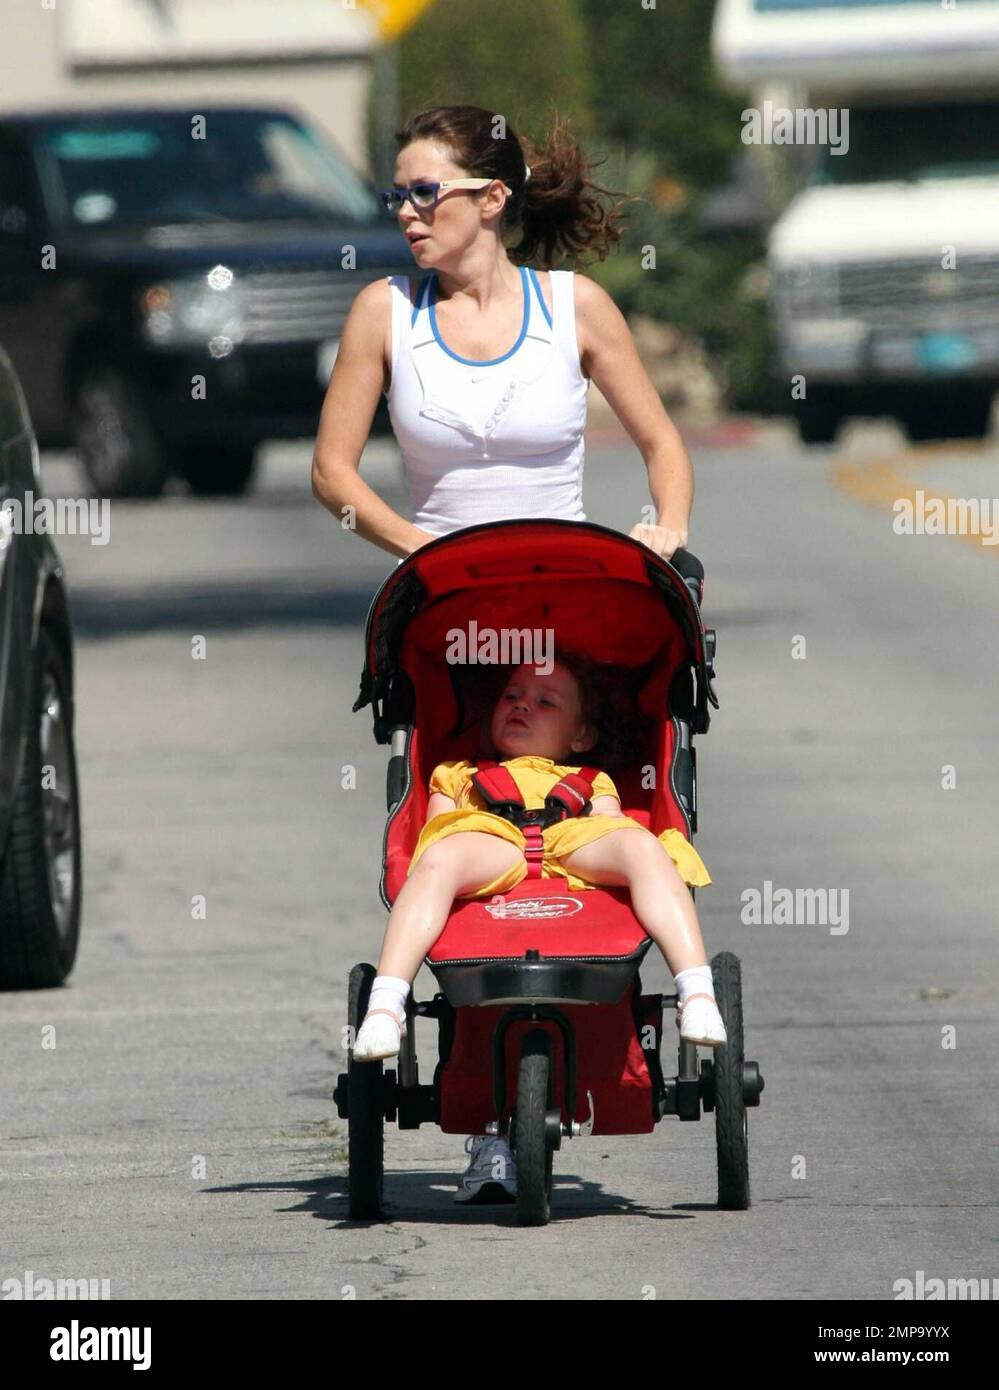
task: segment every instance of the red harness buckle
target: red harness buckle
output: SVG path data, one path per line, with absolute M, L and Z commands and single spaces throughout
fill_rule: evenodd
M 534 823 L 527 823 L 520 827 L 525 838 L 525 846 L 524 853 L 528 868 L 527 878 L 532 879 L 540 879 L 542 875 L 542 864 L 544 851 L 543 834 L 540 824 Z
M 589 812 L 593 781 L 599 772 L 595 767 L 584 766 L 576 773 L 567 774 L 552 788 L 542 809 L 526 809 L 522 795 L 510 771 L 493 759 L 480 759 L 471 780 L 490 810 L 520 828 L 525 838 L 524 852 L 530 880 L 542 878 L 544 848 L 542 831 L 548 825 Z

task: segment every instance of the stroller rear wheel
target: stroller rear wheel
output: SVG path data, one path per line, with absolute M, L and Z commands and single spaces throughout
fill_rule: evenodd
M 516 1108 L 512 1146 L 515 1153 L 517 1173 L 517 1220 L 520 1225 L 543 1225 L 549 1222 L 552 1185 L 553 1155 L 549 1119 L 553 1096 L 553 1077 L 550 1051 L 551 1035 L 537 1028 L 525 1036 L 518 1074 Z
M 718 1207 L 728 1210 L 747 1210 L 750 1204 L 748 1154 L 748 1126 L 744 1090 L 744 1042 L 740 961 L 732 952 L 721 952 L 712 959 L 712 974 L 718 1007 L 725 1025 L 728 1041 L 726 1045 L 713 1050 L 713 1084 L 718 1176 Z
M 348 1100 L 348 1168 L 349 1214 L 352 1219 L 378 1218 L 382 1213 L 384 1161 L 383 1154 L 384 1111 L 383 1106 L 383 1063 L 379 1061 L 354 1062 L 352 1046 L 348 1054 L 347 1090 Z M 348 991 L 348 1021 L 352 1041 L 355 1037 L 366 1012 L 375 970 L 369 963 L 355 965 L 350 973 Z

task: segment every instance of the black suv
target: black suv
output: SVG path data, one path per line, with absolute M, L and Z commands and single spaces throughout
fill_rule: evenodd
M 374 192 L 326 139 L 289 110 L 199 106 L 191 109 L 127 108 L 4 115 L 0 118 L 0 336 L 20 375 L 41 447 L 77 445 L 94 489 L 101 496 L 156 496 L 172 473 L 180 473 L 196 493 L 241 493 L 251 480 L 255 447 L 262 439 L 313 437 L 343 324 L 357 290 L 380 276 L 413 271 L 412 255 L 396 221 L 389 221 Z M 383 397 L 373 427 L 390 430 Z
M 79 930 L 81 883 L 79 804 L 73 735 L 73 647 L 67 599 L 59 558 L 47 534 L 40 532 L 35 520 L 36 499 L 41 496 L 37 451 L 24 400 L 9 359 L 0 349 L 0 989 L 43 987 L 60 985 L 74 964 Z

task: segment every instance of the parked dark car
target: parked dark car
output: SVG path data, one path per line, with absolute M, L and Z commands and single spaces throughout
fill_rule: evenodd
M 41 447 L 77 445 L 94 490 L 100 496 L 154 496 L 176 472 L 198 493 L 242 493 L 252 477 L 255 448 L 263 439 L 313 437 L 343 323 L 358 289 L 381 276 L 412 271 L 413 259 L 397 223 L 386 216 L 372 190 L 329 140 L 292 112 L 268 107 L 200 107 L 196 109 L 124 108 L 0 116 L 0 335 L 19 373 Z M 383 398 L 373 425 L 377 432 L 391 429 Z
M 38 531 L 34 518 L 35 501 L 41 494 L 37 448 L 24 399 L 9 358 L 0 349 L 0 988 L 13 989 L 61 985 L 72 967 L 77 950 L 81 902 L 81 846 L 78 787 L 73 736 L 73 645 L 67 597 L 60 561 L 49 535 Z

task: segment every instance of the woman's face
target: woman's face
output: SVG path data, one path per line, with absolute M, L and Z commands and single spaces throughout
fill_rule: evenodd
M 435 208 L 416 208 L 410 200 L 403 203 L 398 215 L 401 228 L 410 240 L 410 248 L 419 267 L 437 266 L 458 258 L 480 233 L 484 218 L 499 215 L 506 197 L 500 180 L 479 190 L 443 190 Z M 397 154 L 393 182 L 401 188 L 422 182 L 441 182 L 454 178 L 477 177 L 454 162 L 448 149 L 435 141 L 420 138 L 410 144 Z
M 556 663 L 549 674 L 540 674 L 533 665 L 522 665 L 513 672 L 494 710 L 490 731 L 494 747 L 506 758 L 529 754 L 558 760 L 593 747 L 596 741 L 596 731 L 585 724 L 576 680 L 568 669 Z

